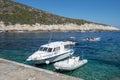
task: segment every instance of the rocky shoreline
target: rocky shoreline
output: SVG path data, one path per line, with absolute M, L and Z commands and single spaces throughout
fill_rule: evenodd
M 96 24 L 92 23 L 88 24 L 88 23 L 82 25 L 72 24 L 73 23 L 67 24 L 61 24 L 47 25 L 43 25 L 42 23 L 42 25 L 38 23 L 37 23 L 33 25 L 24 24 L 20 25 L 22 24 L 8 25 L 7 26 L 3 23 L 5 22 L 0 22 L 0 31 L 6 31 L 4 32 L 15 31 L 82 31 L 80 32 L 89 31 L 119 31 L 120 29 L 119 29 L 115 27 L 103 25 Z

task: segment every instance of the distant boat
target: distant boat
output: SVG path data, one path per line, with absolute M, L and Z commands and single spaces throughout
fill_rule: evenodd
M 79 32 L 83 33 L 87 31 L 82 30 Z
M 39 50 L 34 53 L 30 56 L 28 57 L 27 61 L 32 61 L 36 63 L 37 64 L 43 64 L 44 63 L 49 64 L 49 63 L 58 61 L 68 57 L 74 53 L 74 51 L 72 47 L 73 44 L 74 46 L 74 43 L 69 41 L 59 41 L 55 42 L 51 42 L 47 44 L 43 45 L 41 45 Z
M 22 30 L 16 30 L 15 32 L 21 33 L 25 31 Z
M 72 36 L 68 38 L 64 41 L 69 41 L 76 45 L 79 43 L 77 42 L 75 37 Z
M 62 61 L 56 62 L 54 65 L 55 69 L 58 70 L 64 70 L 68 71 L 76 69 L 82 66 L 88 62 L 87 59 L 80 60 L 79 57 L 73 57 L 75 56 L 69 58 L 69 59 Z
M 1 33 L 5 31 L 0 30 L 0 34 Z
M 89 37 L 85 39 L 82 40 L 87 41 L 92 41 L 92 42 L 96 41 L 100 41 L 102 39 L 99 37 Z

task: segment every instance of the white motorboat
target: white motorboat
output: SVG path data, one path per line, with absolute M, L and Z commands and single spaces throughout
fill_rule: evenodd
M 15 32 L 21 33 L 25 32 L 22 30 L 16 30 Z
M 5 32 L 2 30 L 0 30 L 0 33 Z
M 60 70 L 67 70 L 68 71 L 76 69 L 82 66 L 88 62 L 87 59 L 80 60 L 79 57 L 70 57 L 69 59 L 62 61 L 56 62 L 54 65 L 55 69 Z
M 58 61 L 68 57 L 74 53 L 74 51 L 72 47 L 70 46 L 74 45 L 74 43 L 69 41 L 56 41 L 58 42 L 53 42 L 43 45 L 40 46 L 40 49 L 30 56 L 28 57 L 27 61 L 32 61 L 36 63 L 36 64 L 40 64 L 44 63 L 49 64 L 49 63 Z
M 75 37 L 72 36 L 68 38 L 64 41 L 69 41 L 76 45 L 79 43 L 77 42 Z
M 100 41 L 101 38 L 99 37 L 89 37 L 83 40 L 88 41 L 94 41 L 92 42 L 96 41 Z

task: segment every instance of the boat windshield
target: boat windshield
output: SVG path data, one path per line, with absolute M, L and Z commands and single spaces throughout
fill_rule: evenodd
M 52 48 L 48 48 L 48 52 L 52 52 Z
M 40 47 L 39 51 L 40 50 L 41 51 L 52 52 L 53 49 L 52 48 L 44 47 Z
M 69 50 L 69 49 L 73 48 L 73 45 L 67 44 L 69 45 L 64 45 L 65 50 Z

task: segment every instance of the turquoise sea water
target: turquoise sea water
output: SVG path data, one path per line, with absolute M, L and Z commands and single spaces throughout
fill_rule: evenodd
M 84 66 L 72 71 L 61 71 L 58 73 L 61 73 L 76 77 L 78 77 L 82 78 L 86 80 L 120 80 L 120 32 L 103 32 L 97 33 L 93 32 L 89 33 L 71 32 L 52 32 L 52 37 L 51 41 L 55 41 L 64 40 L 64 39 L 72 36 L 76 37 L 76 39 L 79 43 L 79 45 L 76 45 L 75 48 L 75 55 L 77 56 L 81 56 L 83 52 L 84 56 L 84 58 L 88 59 L 88 63 L 85 65 Z M 26 64 L 53 71 L 57 72 L 59 71 L 55 71 L 53 64 L 45 65 L 35 65 L 34 63 L 25 61 L 27 57 L 34 53 L 39 47 L 40 45 L 45 44 L 47 43 L 50 37 L 51 32 L 30 32 L 18 33 L 14 33 L 10 32 L 12 33 L 0 33 L 0 58 L 3 58 Z M 101 41 L 97 42 L 91 42 L 83 41 L 83 39 L 90 36 L 99 37 L 101 37 Z

